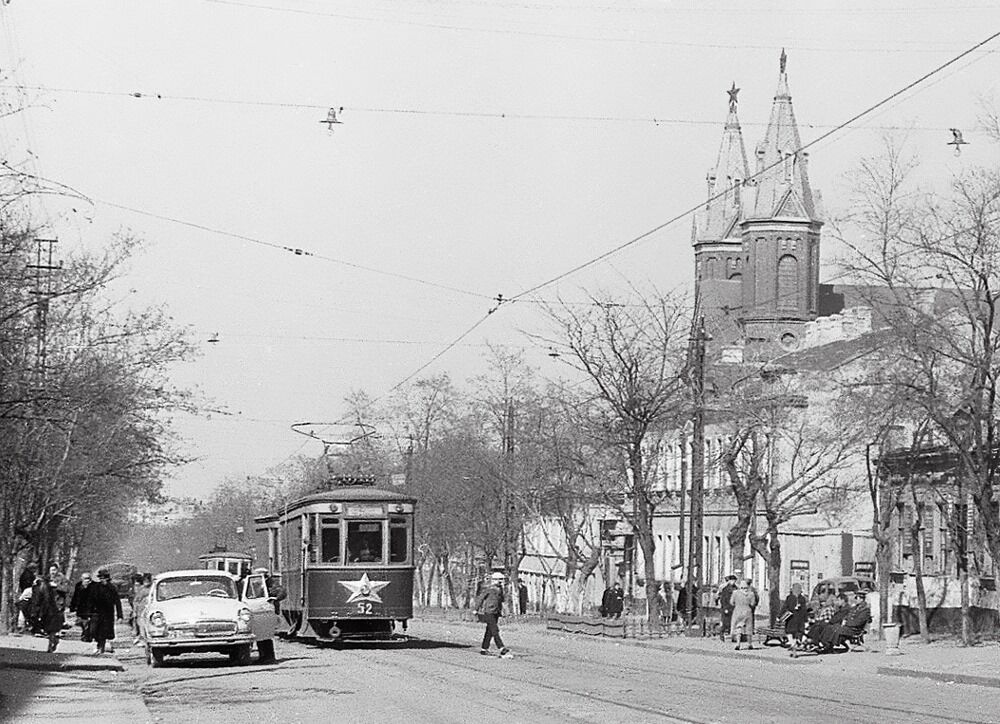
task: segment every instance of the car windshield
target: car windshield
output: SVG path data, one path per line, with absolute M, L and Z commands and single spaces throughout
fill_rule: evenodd
M 160 581 L 156 588 L 156 600 L 161 601 L 194 596 L 211 596 L 233 599 L 237 598 L 235 587 L 232 579 L 224 577 L 197 576 L 199 577 L 184 577 L 170 578 Z

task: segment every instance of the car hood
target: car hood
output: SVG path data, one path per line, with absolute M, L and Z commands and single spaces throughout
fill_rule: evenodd
M 169 624 L 186 621 L 217 619 L 235 620 L 240 609 L 246 607 L 241 601 L 213 596 L 191 596 L 152 603 L 146 613 L 150 614 L 154 611 L 161 611 Z

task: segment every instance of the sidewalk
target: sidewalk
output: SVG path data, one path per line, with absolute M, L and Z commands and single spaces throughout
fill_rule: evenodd
M 0 636 L 0 721 L 45 722 L 60 720 L 79 722 L 105 722 L 112 718 L 135 722 L 148 722 L 152 720 L 141 697 L 124 678 L 122 664 L 112 655 L 97 656 L 91 653 L 93 645 L 74 640 L 63 640 L 55 653 L 47 653 L 47 639 L 30 636 Z
M 882 641 L 867 643 L 865 650 L 792 659 L 787 649 L 777 646 L 755 646 L 754 650 L 735 651 L 733 644 L 721 642 L 718 638 L 690 637 L 681 634 L 660 638 L 638 639 L 591 639 L 619 644 L 731 659 L 751 659 L 778 665 L 815 665 L 829 669 L 860 672 L 873 676 L 905 676 L 948 682 L 1000 688 L 1000 645 L 996 642 L 983 643 L 973 647 L 963 647 L 954 639 L 940 640 L 926 645 L 916 637 L 907 637 L 901 641 L 898 655 L 887 655 Z

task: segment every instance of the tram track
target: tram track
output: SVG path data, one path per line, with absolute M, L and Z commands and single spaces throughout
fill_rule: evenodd
M 830 705 L 856 710 L 860 713 L 880 712 L 908 717 L 912 720 L 937 721 L 962 724 L 991 724 L 992 720 L 963 718 L 952 714 L 937 714 L 918 709 L 866 702 L 853 701 L 845 698 L 806 693 L 788 689 L 720 678 L 681 673 L 677 671 L 631 665 L 617 668 L 584 659 L 577 658 L 573 662 L 574 666 L 586 665 L 590 671 L 603 677 L 631 683 L 630 677 L 639 674 L 661 677 L 667 676 L 689 682 L 732 689 L 735 701 L 748 689 L 777 697 L 792 698 L 817 704 Z M 555 654 L 532 650 L 529 655 L 533 659 L 551 660 L 565 665 L 566 659 Z M 680 655 L 697 656 L 697 653 L 686 651 L 666 651 L 673 656 Z M 603 699 L 570 689 L 565 689 L 570 693 L 602 701 Z M 663 715 L 662 711 L 639 706 L 641 712 Z M 448 662 L 457 667 L 480 671 L 476 666 Z M 690 719 L 678 716 L 677 720 L 687 722 L 703 722 L 708 720 Z M 603 702 L 616 704 L 625 708 L 634 708 L 625 702 Z M 503 677 L 514 680 L 523 681 L 515 677 Z M 531 684 L 539 685 L 538 681 Z
M 455 669 L 460 669 L 478 674 L 486 674 L 492 678 L 513 682 L 521 686 L 530 686 L 552 692 L 569 695 L 598 703 L 622 708 L 634 713 L 654 716 L 661 720 L 689 724 L 707 724 L 711 720 L 689 718 L 675 713 L 666 712 L 662 709 L 635 704 L 590 692 L 583 692 L 576 689 L 536 681 L 525 681 L 523 677 L 519 677 L 494 670 L 486 671 L 480 666 L 461 663 L 450 659 L 439 662 Z M 389 665 L 426 678 L 428 674 L 424 665 L 427 661 L 418 654 L 404 649 L 393 652 L 393 658 L 379 658 L 374 656 L 360 657 L 371 663 Z M 400 661 L 392 660 L 403 655 L 414 661 L 415 666 L 402 666 Z M 561 717 L 578 721 L 592 721 L 570 716 L 560 710 L 552 709 L 553 713 Z M 417 637 L 411 637 L 416 640 L 422 640 Z M 357 648 L 355 652 L 364 651 Z

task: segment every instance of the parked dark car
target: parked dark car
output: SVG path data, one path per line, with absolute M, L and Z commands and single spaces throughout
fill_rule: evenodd
M 821 593 L 838 595 L 843 592 L 852 592 L 860 590 L 868 594 L 875 590 L 875 580 L 865 576 L 842 576 L 840 577 L 833 577 L 821 580 L 814 588 L 810 597 L 810 604 L 816 603 Z

